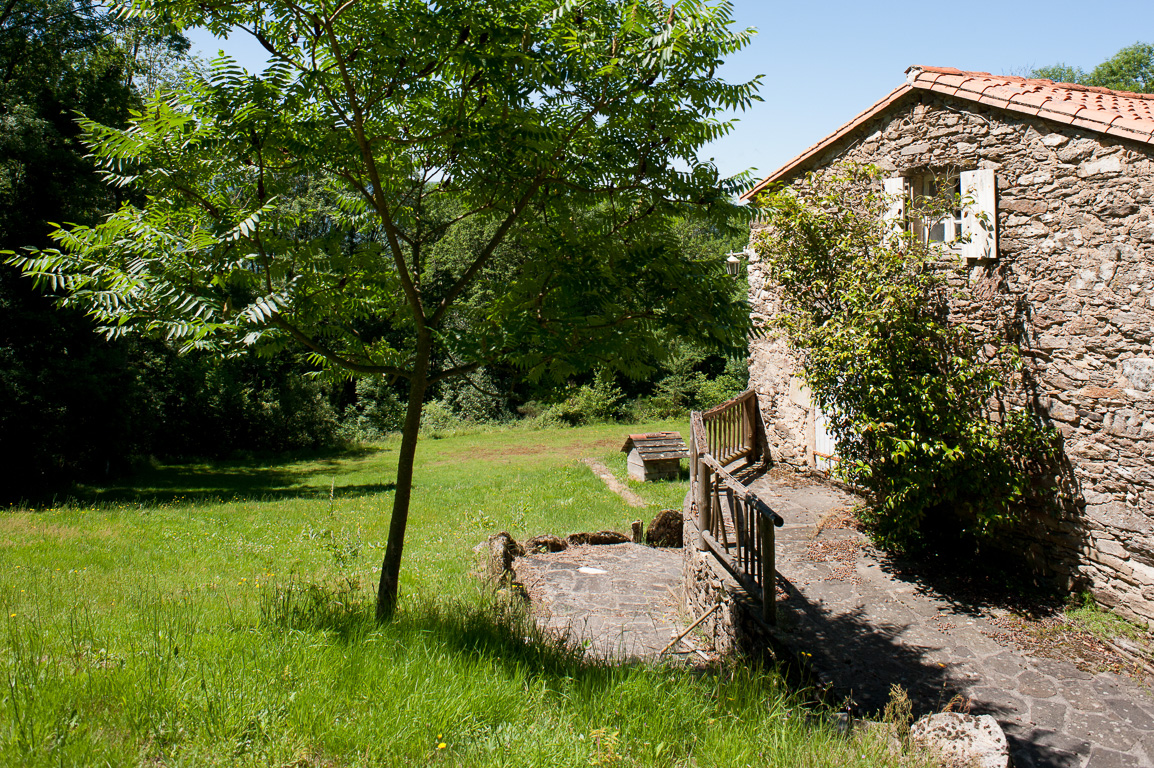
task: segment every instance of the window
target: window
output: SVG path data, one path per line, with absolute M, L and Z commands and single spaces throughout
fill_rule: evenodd
M 945 247 L 964 256 L 968 262 L 996 259 L 997 220 L 996 215 L 995 173 L 991 168 L 970 171 L 925 171 L 908 176 L 887 178 L 884 183 L 885 192 L 890 201 L 885 217 L 887 221 L 900 222 L 924 243 L 943 243 Z M 913 215 L 923 203 L 943 193 L 960 200 L 962 206 L 931 222 L 922 221 Z
M 961 187 L 960 176 L 955 172 L 936 172 L 928 171 L 910 178 L 911 211 L 916 212 L 932 204 L 938 197 L 961 201 Z M 952 250 L 961 250 L 962 227 L 962 209 L 959 207 L 950 211 L 934 221 L 925 221 L 915 216 L 911 218 L 910 225 L 913 234 L 923 243 L 942 243 Z

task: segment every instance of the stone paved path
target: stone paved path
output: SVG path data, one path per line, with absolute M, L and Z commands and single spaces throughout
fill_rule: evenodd
M 778 636 L 796 652 L 810 654 L 813 667 L 839 695 L 848 696 L 864 714 L 874 714 L 884 706 L 894 682 L 911 692 L 917 715 L 941 710 L 957 693 L 969 700 L 973 714 L 992 714 L 1006 729 L 1017 768 L 1154 768 L 1154 700 L 1149 689 L 1116 674 L 1081 672 L 1073 663 L 1030 656 L 1009 644 L 990 609 L 970 605 L 902 572 L 866 544 L 860 533 L 828 522 L 855 500 L 832 486 L 778 477 L 761 480 L 758 492 L 787 521 L 778 534 L 779 585 L 788 596 L 780 603 Z M 593 656 L 620 659 L 652 657 L 685 626 L 678 612 L 681 552 L 623 544 L 573 547 L 564 552 L 520 558 L 514 564 L 518 579 L 530 593 L 539 622 L 584 644 Z
M 788 598 L 778 604 L 780 636 L 796 651 L 813 653 L 813 667 L 843 695 L 849 695 L 864 711 L 873 712 L 885 704 L 891 684 L 899 683 L 911 693 L 919 714 L 942 709 L 956 693 L 970 699 L 973 714 L 991 714 L 1001 722 L 1008 735 L 1017 768 L 1100 768 L 1154 766 L 1154 701 L 1148 688 L 1112 673 L 1085 673 L 1069 662 L 1032 657 L 1001 641 L 990 611 L 965 604 L 901 573 L 869 546 L 857 531 L 822 523 L 853 503 L 853 498 L 835 488 L 766 478 L 757 487 L 766 501 L 787 521 L 778 534 L 778 570 Z
M 628 543 L 615 545 L 577 546 L 558 553 L 531 555 L 517 559 L 514 563 L 516 578 L 527 590 L 534 604 L 534 611 L 540 624 L 585 645 L 592 656 L 611 659 L 631 659 L 656 656 L 683 627 L 677 608 L 681 569 L 681 551 L 677 549 L 659 549 Z

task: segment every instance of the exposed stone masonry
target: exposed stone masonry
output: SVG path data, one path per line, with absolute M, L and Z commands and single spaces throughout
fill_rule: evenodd
M 1036 563 L 1074 587 L 1085 583 L 1099 600 L 1129 617 L 1154 625 L 1154 306 L 1154 147 L 924 92 L 915 92 L 849 135 L 806 168 L 811 171 L 841 160 L 876 164 L 890 175 L 906 175 L 927 169 L 995 169 L 997 182 L 998 259 L 960 269 L 953 276 L 952 314 L 967 321 L 1010 330 L 1021 337 L 1028 366 L 1022 395 L 1032 399 L 1062 433 L 1068 465 L 1056 480 L 1073 501 L 1037 519 L 1026 552 Z M 751 384 L 758 392 L 774 457 L 795 464 L 812 463 L 813 417 L 807 394 L 793 376 L 794 362 L 780 339 L 764 338 L 751 344 Z M 775 296 L 755 255 L 750 264 L 750 295 L 755 321 L 763 321 L 775 313 Z

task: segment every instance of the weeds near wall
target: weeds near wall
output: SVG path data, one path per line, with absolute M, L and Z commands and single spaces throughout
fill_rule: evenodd
M 824 175 L 811 175 L 799 189 L 777 189 L 762 200 L 767 225 L 755 237 L 754 247 L 781 292 L 781 305 L 770 330 L 781 335 L 797 353 L 802 373 L 836 438 L 842 477 L 866 491 L 870 500 L 864 518 L 881 544 L 899 549 L 916 549 L 923 545 L 928 524 L 955 512 L 968 533 L 986 538 L 1011 526 L 1030 491 L 1031 471 L 1049 461 L 1056 451 L 1056 432 L 1034 413 L 1013 403 L 1014 383 L 1021 366 L 1017 349 L 1003 329 L 978 327 L 950 317 L 948 276 L 961 265 L 949 243 L 926 243 L 912 232 L 911 221 L 934 222 L 967 203 L 956 197 L 900 202 L 884 194 L 876 168 L 844 165 Z

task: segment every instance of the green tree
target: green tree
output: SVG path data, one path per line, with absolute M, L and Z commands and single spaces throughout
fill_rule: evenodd
M 92 223 L 115 207 L 117 191 L 103 185 L 82 141 L 73 115 L 78 109 L 108 124 L 123 125 L 139 100 L 128 82 L 129 60 L 118 41 L 118 34 L 144 26 L 117 21 L 97 4 L 81 0 L 11 0 L 0 4 L 0 249 L 49 244 L 49 221 Z M 124 345 L 108 345 L 93 333 L 93 324 L 76 311 L 58 311 L 9 265 L 0 267 L 0 461 L 13 481 L 0 490 L 4 499 L 37 492 L 66 478 L 118 469 L 132 448 L 132 377 Z
M 1037 68 L 1028 73 L 1028 77 L 1052 80 L 1056 83 L 1064 83 L 1085 84 L 1086 74 L 1081 68 L 1061 63 Z
M 74 222 L 94 222 L 100 214 L 112 209 L 115 192 L 102 185 L 80 139 L 80 131 L 72 116 L 77 110 L 110 125 L 123 125 L 131 108 L 139 104 L 127 82 L 127 63 L 113 36 L 115 21 L 87 0 L 13 0 L 0 10 L 0 243 L 23 245 L 48 243 L 46 217 L 65 215 Z
M 977 329 L 949 318 L 947 274 L 954 264 L 938 243 L 926 243 L 883 216 L 890 202 L 881 191 L 876 169 L 848 166 L 828 175 L 812 175 L 801 192 L 780 189 L 764 198 L 767 227 L 758 231 L 754 246 L 781 292 L 782 304 L 774 326 L 796 352 L 815 401 L 830 418 L 844 477 L 869 493 L 867 519 L 880 542 L 903 549 L 919 545 L 927 515 L 957 512 L 974 535 L 990 535 L 1011 522 L 1030 489 L 1030 474 L 1051 454 L 1053 432 L 1034 414 L 1008 397 L 1019 362 L 1010 328 Z M 955 210 L 960 201 L 941 198 L 910 213 L 926 222 Z
M 1140 42 L 1122 49 L 1112 57 L 1094 68 L 1086 79 L 1085 84 L 1117 90 L 1141 93 L 1154 93 L 1154 45 Z
M 1123 48 L 1108 60 L 1100 64 L 1088 73 L 1080 68 L 1064 64 L 1057 64 L 1035 69 L 1030 76 L 1050 79 L 1056 82 L 1067 82 L 1116 90 L 1140 93 L 1154 93 L 1154 45 L 1139 42 Z
M 317 363 L 339 372 L 397 377 L 409 383 L 393 510 L 378 594 L 378 617 L 387 619 L 395 608 L 422 406 L 429 386 L 494 360 L 516 365 L 531 377 L 556 376 L 594 364 L 635 371 L 659 330 L 674 325 L 730 345 L 743 334 L 748 320 L 717 260 L 704 262 L 682 257 L 665 222 L 687 204 L 730 215 L 732 196 L 747 179 L 719 179 L 713 166 L 697 162 L 696 150 L 730 128 L 717 114 L 750 104 L 757 83 L 729 84 L 714 76 L 723 57 L 745 46 L 752 32 L 733 32 L 730 3 L 592 0 L 449 0 L 432 4 L 414 0 L 197 2 L 190 0 L 141 1 L 133 9 L 226 35 L 240 28 L 260 41 L 274 59 L 262 75 L 247 74 L 227 59 L 149 102 L 126 130 L 83 121 L 94 153 L 115 186 L 148 190 L 147 204 L 126 204 L 97 227 L 65 227 L 54 234 L 60 248 L 12 258 L 28 274 L 61 293 L 63 304 L 84 307 L 113 335 L 134 329 L 227 354 L 244 345 L 303 345 Z M 441 258 L 435 246 L 459 228 L 477 224 L 450 258 Z M 307 180 L 325 200 L 324 211 L 298 205 L 296 192 Z M 502 259 L 502 247 L 514 241 L 519 247 Z

